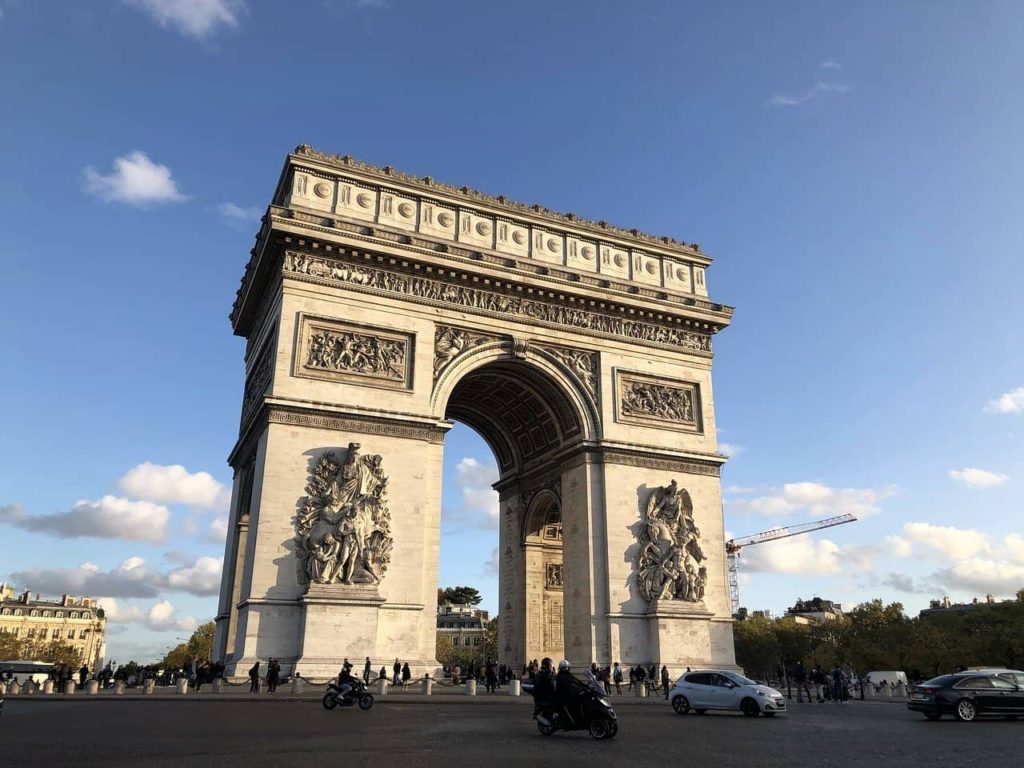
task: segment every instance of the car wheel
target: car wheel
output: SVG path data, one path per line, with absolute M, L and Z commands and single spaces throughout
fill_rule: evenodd
M 934 721 L 940 720 L 942 716 L 940 712 L 925 712 L 924 714 L 927 719 Z
M 595 739 L 599 740 L 607 738 L 609 733 L 609 721 L 602 719 L 594 719 L 589 725 L 589 731 L 591 736 Z
M 537 726 L 540 733 L 545 736 L 549 736 L 553 734 L 556 729 L 554 724 L 545 724 L 538 720 L 537 722 Z
M 367 693 L 360 696 L 358 703 L 361 710 L 368 710 L 373 707 L 374 701 L 374 697 L 370 694 Z
M 678 695 L 672 698 L 672 706 L 675 712 L 680 715 L 685 714 L 690 711 L 690 705 L 688 699 L 682 695 Z
M 618 729 L 617 721 L 611 721 L 609 728 L 609 732 L 607 738 L 610 739 L 614 738 L 617 735 Z
M 977 714 L 977 708 L 973 701 L 965 698 L 960 700 L 956 705 L 955 714 L 957 719 L 963 722 L 969 722 L 974 720 Z
M 334 693 L 329 692 L 324 696 L 322 700 L 322 704 L 324 708 L 329 710 L 334 709 L 337 705 L 337 698 Z
M 748 698 L 741 700 L 740 709 L 743 714 L 748 717 L 756 717 L 760 712 L 760 707 L 754 699 Z

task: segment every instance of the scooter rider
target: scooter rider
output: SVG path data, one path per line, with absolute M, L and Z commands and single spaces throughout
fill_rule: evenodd
M 555 680 L 555 692 L 560 714 L 563 712 L 569 717 L 570 721 L 576 721 L 572 714 L 576 709 L 576 704 L 579 694 L 587 690 L 586 686 L 572 674 L 570 662 L 564 659 L 559 662 L 557 674 Z
M 545 657 L 542 661 L 540 669 L 535 677 L 532 691 L 535 702 L 534 718 L 546 726 L 551 725 L 549 716 L 554 705 L 556 697 L 555 680 L 552 658 Z

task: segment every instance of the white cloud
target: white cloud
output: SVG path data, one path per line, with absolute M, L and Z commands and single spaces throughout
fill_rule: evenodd
M 126 155 L 115 159 L 113 171 L 106 175 L 102 175 L 92 166 L 85 168 L 83 172 L 86 191 L 99 197 L 106 202 L 120 202 L 138 206 L 142 206 L 152 203 L 181 202 L 188 198 L 179 190 L 170 170 L 167 166 L 153 163 L 145 152 L 134 151 Z
M 230 491 L 208 473 L 203 471 L 190 473 L 182 465 L 159 465 L 145 462 L 128 471 L 118 482 L 118 486 L 125 494 L 149 501 L 219 510 L 226 509 L 230 500 Z
M 911 522 L 904 525 L 904 535 L 907 540 L 929 546 L 954 560 L 969 558 L 980 553 L 987 552 L 990 548 L 988 537 L 980 531 L 969 529 L 962 529 L 950 526 L 936 526 L 922 522 Z
M 167 588 L 185 591 L 198 596 L 204 596 L 215 595 L 219 593 L 222 569 L 223 558 L 205 557 L 199 557 L 192 566 L 184 566 L 170 571 L 167 575 Z
M 236 224 L 242 224 L 254 222 L 258 222 L 261 218 L 263 214 L 263 209 L 256 207 L 245 207 L 239 206 L 231 202 L 226 202 L 217 206 L 216 209 L 229 223 Z
M 212 542 L 223 545 L 226 538 L 228 526 L 228 519 L 226 515 L 224 516 L 219 516 L 210 522 L 207 531 L 207 538 Z
M 173 629 L 185 631 L 193 631 L 199 624 L 194 617 L 182 617 L 178 615 L 176 610 L 170 602 L 165 600 L 154 605 L 146 615 L 144 624 L 151 629 L 158 631 Z
M 897 535 L 891 535 L 886 537 L 885 542 L 888 550 L 891 555 L 895 557 L 902 558 L 909 557 L 913 551 L 912 543 L 904 537 Z
M 866 553 L 857 548 L 843 548 L 828 539 L 818 539 L 807 536 L 796 536 L 747 548 L 741 552 L 740 571 L 750 573 L 760 572 L 811 575 L 828 575 L 851 569 L 863 563 Z
M 769 102 L 772 106 L 782 106 L 789 107 L 798 106 L 819 96 L 826 93 L 846 93 L 850 90 L 849 86 L 838 84 L 819 81 L 812 87 L 800 94 L 794 95 L 775 94 Z
M 1005 483 L 1008 479 L 1007 475 L 1000 474 L 977 468 L 966 467 L 961 470 L 949 470 L 949 476 L 971 488 L 977 489 L 994 487 Z
M 993 413 L 1010 414 L 1024 414 L 1024 387 L 1019 387 L 1001 395 L 997 398 L 990 400 L 986 406 L 986 410 Z
M 206 39 L 222 28 L 235 28 L 239 26 L 240 18 L 246 11 L 246 4 L 241 0 L 124 0 L 127 4 L 145 11 L 163 27 L 174 26 L 183 34 L 201 40 Z
M 730 458 L 734 458 L 740 454 L 743 449 L 741 446 L 726 442 L 720 442 L 718 445 L 718 452 Z
M 138 501 L 107 495 L 96 501 L 80 500 L 69 511 L 55 514 L 30 516 L 19 506 L 13 505 L 0 508 L 0 522 L 30 531 L 51 533 L 61 538 L 75 538 L 84 537 L 113 538 L 154 543 L 165 541 L 170 513 L 165 506 L 147 501 Z
M 992 594 L 998 597 L 1014 595 L 1018 589 L 1024 588 L 1024 566 L 990 559 L 976 557 L 959 561 L 947 568 L 937 571 L 931 578 L 951 590 L 957 590 L 975 594 Z
M 466 457 L 457 464 L 455 481 L 459 489 L 461 498 L 461 507 L 451 515 L 459 522 L 478 527 L 494 528 L 497 524 L 499 516 L 499 501 L 497 492 L 490 486 L 499 479 L 497 468 L 492 464 L 483 464 L 474 458 Z
M 935 591 L 930 587 L 918 584 L 913 577 L 901 572 L 892 572 L 882 579 L 881 584 L 897 591 L 912 594 L 931 594 Z
M 490 556 L 484 564 L 483 571 L 483 576 L 493 577 L 498 575 L 499 567 L 499 562 L 498 547 L 494 547 Z
M 785 483 L 781 489 L 773 489 L 770 493 L 750 499 L 736 499 L 728 501 L 729 511 L 743 514 L 752 513 L 774 516 L 790 515 L 799 512 L 818 517 L 828 517 L 851 513 L 860 519 L 881 512 L 880 502 L 896 492 L 893 486 L 875 489 L 835 488 L 816 482 Z
M 821 68 L 826 69 L 835 69 L 837 70 L 842 69 L 842 65 L 834 60 L 829 58 L 821 63 Z
M 1004 539 L 1007 556 L 1010 560 L 1017 564 L 1024 565 L 1024 537 L 1017 534 L 1010 534 Z

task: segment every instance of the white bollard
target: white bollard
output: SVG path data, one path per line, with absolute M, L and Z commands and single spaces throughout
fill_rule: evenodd
M 0 696 L 6 695 L 7 691 L 7 685 L 5 681 L 0 681 Z
M 303 685 L 302 678 L 298 677 L 293 677 L 291 683 L 291 693 L 295 695 L 301 694 L 303 691 Z
M 880 693 L 882 698 L 892 698 L 892 691 L 891 687 L 887 684 L 881 686 Z
M 898 682 L 896 690 L 896 696 L 899 698 L 906 698 L 906 685 L 902 682 Z
M 188 682 L 187 678 L 182 677 L 177 680 L 175 684 L 176 692 L 179 694 L 187 694 L 188 690 Z
M 143 693 L 146 695 L 153 695 L 155 688 L 155 679 L 150 678 L 143 681 Z
M 36 691 L 36 686 L 34 682 L 30 678 L 23 683 L 22 689 L 22 693 L 25 695 L 33 695 Z
M 465 688 L 465 694 L 468 696 L 477 696 L 477 681 L 474 679 L 470 679 L 466 681 Z
M 65 688 L 64 693 L 68 695 L 74 695 L 76 691 L 76 683 L 72 680 L 68 680 L 65 684 Z
M 515 697 L 521 696 L 521 681 L 517 679 L 512 679 L 514 680 L 509 681 L 509 695 Z
M 873 684 L 869 683 L 865 683 L 863 686 L 864 693 L 865 695 L 865 699 L 874 699 L 876 695 L 875 689 Z
M 380 696 L 386 696 L 389 683 L 386 678 L 378 678 L 375 684 L 376 689 L 375 693 Z
M 99 688 L 99 684 L 97 680 L 89 680 L 86 685 L 86 693 L 89 695 L 97 695 Z
M 17 680 L 13 680 L 8 687 L 7 694 L 12 696 L 16 696 L 20 694 L 20 686 Z
M 646 684 L 642 682 L 635 684 L 635 696 L 638 698 L 646 698 L 647 693 L 646 688 Z
M 218 694 L 222 693 L 224 685 L 224 679 L 219 677 L 213 680 L 212 685 L 212 691 L 214 694 Z
M 119 680 L 115 682 L 114 689 L 114 695 L 124 695 L 126 686 L 124 681 Z
M 432 696 L 432 690 L 434 681 L 430 677 L 425 677 L 423 683 L 423 691 L 424 695 L 428 696 Z
M 53 694 L 53 680 L 46 680 L 43 685 L 43 694 Z

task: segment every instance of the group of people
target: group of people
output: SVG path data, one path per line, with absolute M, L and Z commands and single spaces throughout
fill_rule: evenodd
M 611 695 L 613 687 L 616 694 L 622 694 L 622 686 L 626 682 L 628 692 L 641 685 L 646 685 L 650 691 L 663 693 L 666 697 L 672 685 L 670 673 L 664 664 L 659 671 L 656 663 L 645 667 L 642 663 L 627 668 L 625 672 L 618 661 L 610 666 L 601 667 L 595 662 L 590 665 L 585 677 L 587 686 L 604 695 Z M 534 660 L 523 667 L 523 676 L 528 679 L 535 679 L 543 666 Z
M 837 665 L 829 672 L 816 665 L 810 671 L 806 670 L 802 662 L 797 662 L 792 671 L 792 679 L 796 686 L 798 704 L 803 702 L 803 694 L 806 693 L 808 703 L 815 701 L 822 703 L 829 699 L 836 703 L 847 703 L 849 699 L 849 688 L 851 681 L 850 675 Z M 810 686 L 814 688 L 813 698 Z
M 281 670 L 280 663 L 272 656 L 268 661 L 265 679 L 267 692 L 273 694 L 276 690 L 281 680 Z M 250 669 L 248 674 L 250 682 L 250 687 L 249 692 L 259 694 L 261 678 L 260 673 L 260 663 L 258 659 Z

